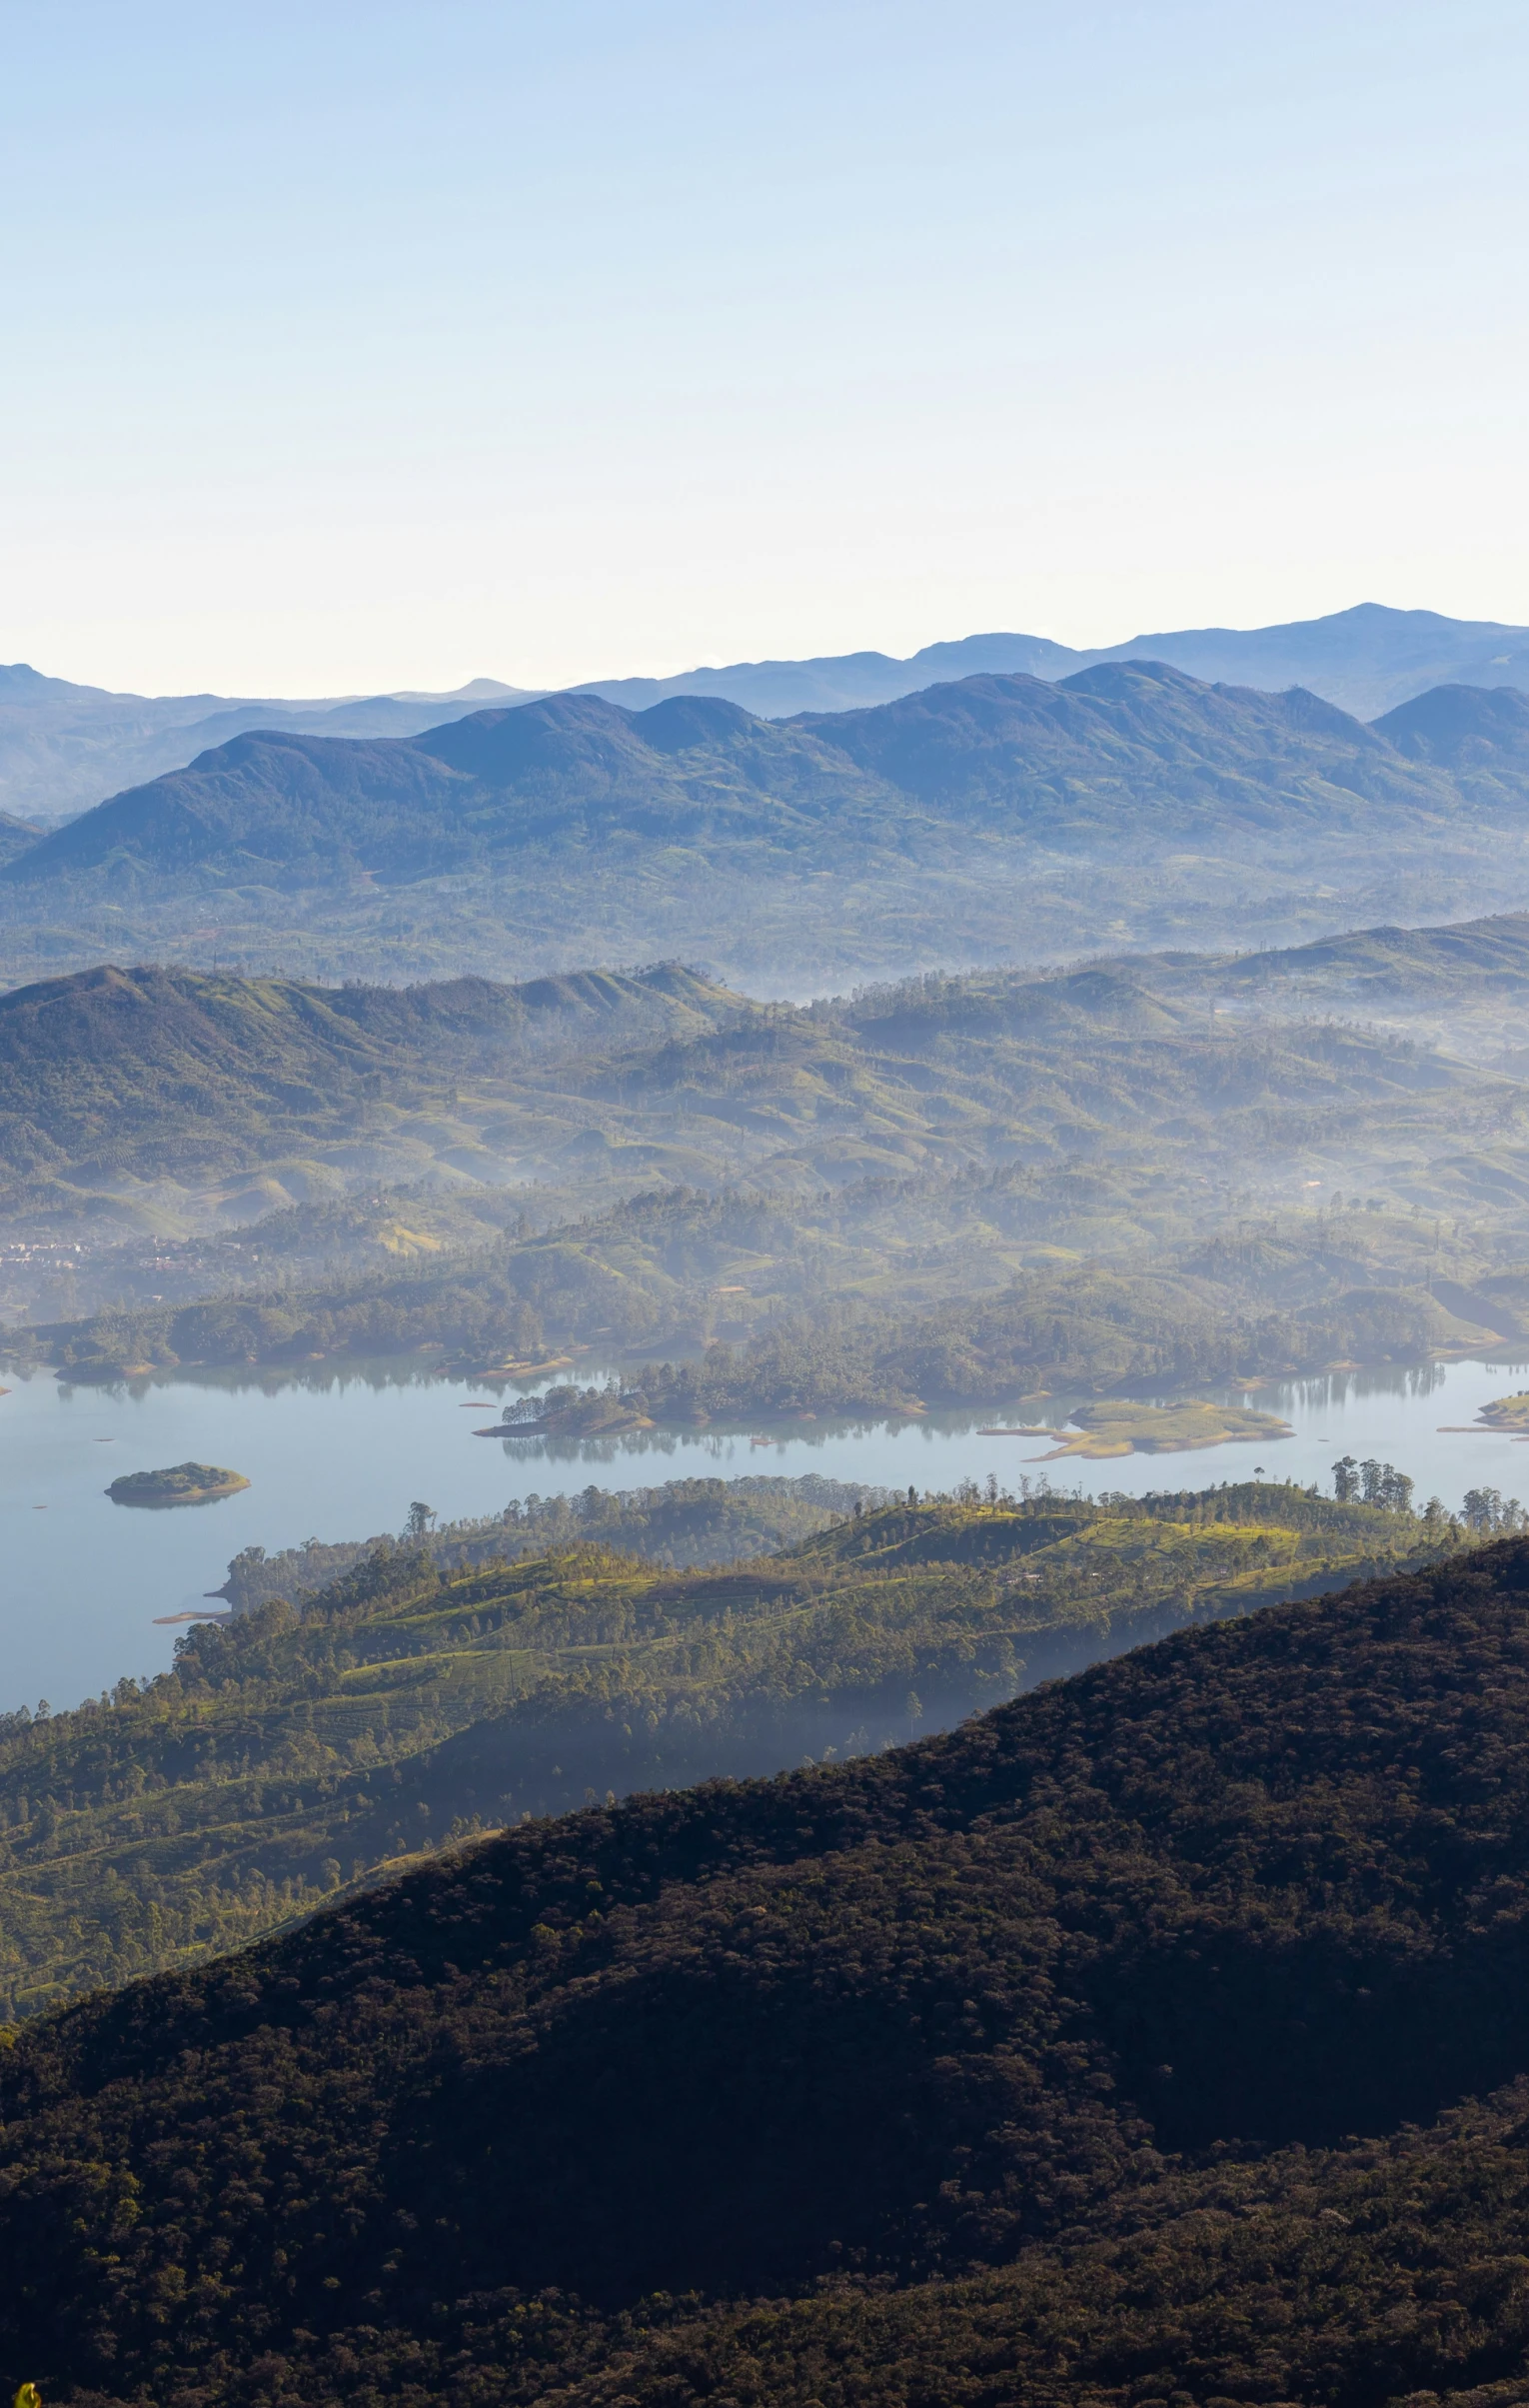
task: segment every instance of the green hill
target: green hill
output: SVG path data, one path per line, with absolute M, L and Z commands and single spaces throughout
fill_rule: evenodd
M 1507 2403 L 1525 2378 L 1525 1823 L 1529 1794 L 1520 1694 L 1529 1664 L 1529 1546 L 1515 1540 L 1433 1569 L 1169 1636 L 912 1747 L 780 1778 L 635 1799 L 467 1847 L 221 1964 L 91 1999 L 15 2034 L 0 2064 L 5 2358 L 55 2401 L 1258 2401 Z
M 0 995 L 0 1193 L 54 1238 L 133 1228 L 175 1235 L 352 1191 L 395 1246 L 376 1240 L 376 1267 L 453 1243 L 376 1206 L 379 1186 L 422 1181 L 487 1200 L 489 1218 L 543 1238 L 560 1224 L 566 1263 L 595 1246 L 662 1307 L 689 1287 L 755 1293 L 751 1250 L 800 1285 L 799 1267 L 836 1256 L 850 1286 L 896 1258 L 897 1300 L 943 1291 L 963 1249 L 997 1283 L 1035 1246 L 1119 1249 L 1186 1233 L 1235 1195 L 1368 1185 L 1434 1209 L 1450 1209 L 1484 1181 L 1510 1181 L 1527 1092 L 1514 1066 L 1487 1066 L 1387 1030 L 1273 1011 L 1208 1012 L 1202 997 L 1222 966 L 1179 963 L 1040 976 L 1000 972 L 922 979 L 808 1007 L 756 1003 L 676 964 L 630 974 L 590 972 L 513 987 L 470 979 L 402 989 L 106 968 Z M 588 1237 L 573 1226 L 655 1191 L 665 1199 Z M 319 1260 L 346 1252 L 344 1231 L 314 1228 Z M 552 1244 L 535 1280 L 550 1295 L 562 1284 Z M 1503 979 L 1482 977 L 1479 992 L 1500 1016 Z M 989 1183 L 985 1199 L 959 1185 L 974 1174 Z M 823 1233 L 803 1246 L 802 1214 Z
M 543 1507 L 414 1547 L 320 1548 L 236 1559 L 225 1591 L 241 1611 L 182 1638 L 173 1673 L 62 1715 L 0 1723 L 0 2014 L 33 2013 L 63 1995 L 237 1943 L 319 1902 L 328 1890 L 468 1831 L 574 1807 L 589 1798 L 871 1751 L 1189 1619 L 1237 1612 L 1451 1542 L 1447 1524 L 1264 1483 L 1108 1507 L 968 1499 L 880 1507 L 742 1565 L 751 1527 L 757 1547 L 825 1522 L 816 1483 L 702 1482 L 624 1500 L 591 1493 L 574 1513 Z

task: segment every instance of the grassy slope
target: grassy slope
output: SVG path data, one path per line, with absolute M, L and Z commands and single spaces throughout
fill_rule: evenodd
M 1443 1540 L 1411 1516 L 1313 1502 L 1297 1489 L 1255 1484 L 1147 1507 L 903 1505 L 871 1513 L 748 1567 L 677 1573 L 588 1539 L 561 1555 L 494 1564 L 492 1531 L 429 1554 L 381 1550 L 293 1608 L 279 1599 L 182 1640 L 174 1674 L 42 1723 L 11 1718 L 0 1748 L 0 2012 L 33 2012 L 61 1995 L 245 1939 L 385 1862 L 463 1831 L 568 1808 L 589 1797 L 867 1751 L 1189 1619 L 1237 1612 Z M 713 1496 L 583 1516 L 581 1526 L 659 1548 L 684 1544 L 686 1518 L 728 1519 Z M 505 1532 L 507 1553 L 536 1535 L 515 1516 Z M 257 1565 L 245 1602 L 270 1588 Z
M 1529 1546 L 1514 1541 L 1425 1573 L 1186 1632 L 1018 1700 L 940 1739 L 842 1767 L 647 1800 L 517 1832 L 419 1870 L 248 1955 L 84 2004 L 21 2033 L 4 2062 L 4 2348 L 51 2396 L 191 2400 L 624 2401 L 1324 2401 L 1520 2397 L 1526 2339 L 1524 2093 L 1483 2111 L 1455 2102 L 1522 2076 Z

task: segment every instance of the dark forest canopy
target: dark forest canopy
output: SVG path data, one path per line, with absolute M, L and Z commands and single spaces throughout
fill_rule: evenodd
M 1529 1545 L 1512 1540 L 1407 1576 L 1188 1630 L 1000 1707 L 941 1737 L 843 1765 L 601 1807 L 456 1851 L 234 1959 L 92 1999 L 16 2033 L 0 2061 L 4 2355 L 52 2400 L 527 2402 L 1508 2402 L 1523 2387 L 1529 2167 L 1524 2023 Z

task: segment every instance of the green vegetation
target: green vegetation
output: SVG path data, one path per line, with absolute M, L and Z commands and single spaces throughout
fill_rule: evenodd
M 111 1482 L 106 1492 L 115 1503 L 132 1506 L 165 1507 L 199 1504 L 226 1497 L 249 1487 L 250 1481 L 243 1475 L 227 1468 L 188 1460 L 175 1466 L 120 1475 Z
M 577 1495 L 528 1496 L 495 1515 L 431 1526 L 424 1539 L 431 1561 L 447 1572 L 596 1545 L 678 1570 L 740 1562 L 783 1548 L 861 1510 L 879 1509 L 893 1500 L 883 1488 L 810 1474 L 794 1476 L 690 1477 L 632 1490 L 607 1491 L 592 1484 Z M 246 1547 L 233 1561 L 219 1594 L 241 1613 L 280 1596 L 298 1602 L 379 1548 L 394 1544 L 391 1532 L 339 1544 L 311 1540 L 303 1546 L 269 1554 L 261 1545 Z
M 456 1850 L 232 1959 L 90 1999 L 11 2033 L 0 2063 L 2 2346 L 54 2402 L 409 2403 L 787 2403 L 1144 2408 L 1149 2401 L 1508 2405 L 1529 2347 L 1523 2011 L 1529 1546 L 1515 1539 L 1407 1575 L 1188 1629 L 1008 1703 L 936 1739 L 782 1777 L 631 1799 Z M 863 1559 L 917 1563 L 934 1521 L 849 1531 Z M 1217 1493 L 1179 1511 L 1187 1543 L 1207 1541 Z
M 1477 1419 L 1484 1426 L 1497 1429 L 1506 1429 L 1529 1434 L 1529 1392 L 1520 1391 L 1513 1394 L 1493 1399 L 1479 1409 Z
M 174 1672 L 61 1715 L 0 1723 L 0 2014 L 27 2015 L 72 1992 L 239 1943 L 395 1861 L 483 1827 L 570 1809 L 591 1798 L 869 1752 L 1187 1621 L 1237 1613 L 1459 1543 L 1443 1516 L 1329 1501 L 1274 1482 L 1099 1504 L 1048 1495 L 889 1502 L 822 1482 L 705 1482 L 509 1511 L 498 1523 L 462 1525 L 408 1542 L 235 1558 L 225 1590 L 236 1617 L 194 1626 L 178 1643 Z M 807 1531 L 777 1553 L 740 1562 L 750 1544 L 788 1536 Z M 722 1568 L 669 1569 L 708 1556 L 734 1559 Z

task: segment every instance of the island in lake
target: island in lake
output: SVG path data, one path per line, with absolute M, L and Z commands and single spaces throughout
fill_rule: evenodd
M 551 1388 L 539 1398 L 526 1398 L 506 1407 L 502 1421 L 477 1430 L 476 1436 L 525 1439 L 549 1434 L 572 1437 L 596 1437 L 654 1428 L 654 1419 L 612 1383 L 604 1388 L 562 1385 Z
M 227 1468 L 191 1461 L 175 1466 L 121 1475 L 108 1486 L 106 1493 L 117 1504 L 157 1507 L 201 1504 L 237 1493 L 251 1485 L 245 1476 Z
M 1194 1402 L 1162 1407 L 1127 1401 L 1107 1400 L 1080 1406 L 1071 1414 L 1072 1428 L 1032 1425 L 981 1433 L 1044 1437 L 1058 1441 L 1041 1461 L 1069 1455 L 1100 1459 L 1127 1455 L 1134 1452 L 1153 1453 L 1198 1449 L 1233 1442 L 1271 1442 L 1294 1434 L 1290 1425 L 1276 1416 L 1243 1407 Z

